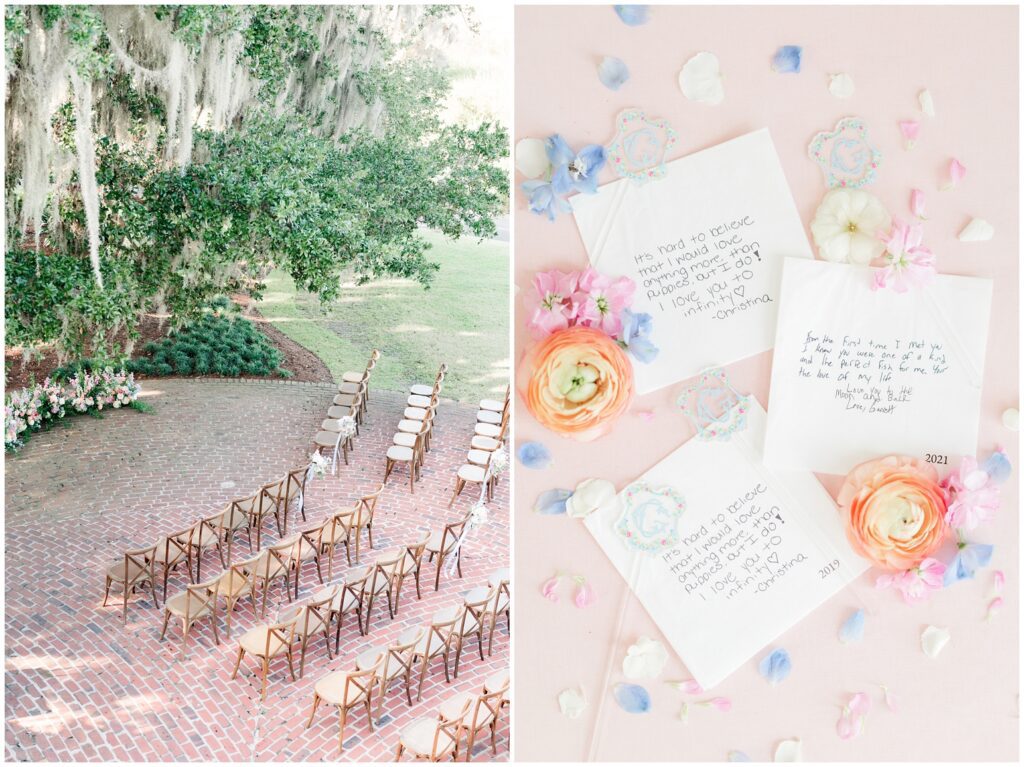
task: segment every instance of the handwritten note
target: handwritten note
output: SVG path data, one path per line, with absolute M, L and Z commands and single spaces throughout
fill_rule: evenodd
M 922 457 L 960 455 L 975 452 L 991 288 L 989 280 L 941 275 L 927 288 L 903 294 L 870 288 L 870 270 L 846 265 L 790 260 L 785 267 L 772 377 L 766 455 L 769 465 L 843 474 L 859 462 L 884 454 L 901 453 Z
M 850 551 L 832 499 L 809 472 L 773 472 L 762 464 L 761 448 L 767 416 L 758 403 L 751 399 L 747 430 L 734 433 L 728 441 L 689 440 L 637 480 L 650 487 L 670 486 L 686 500 L 678 528 L 678 544 L 659 552 L 643 555 L 625 544 L 615 531 L 615 516 L 604 509 L 586 517 L 586 525 L 700 684 L 709 689 L 863 571 L 867 565 Z
M 645 393 L 698 374 L 701 370 L 735 361 L 771 349 L 783 257 L 812 257 L 805 234 L 768 132 L 763 129 L 669 163 L 666 178 L 640 186 L 624 179 L 600 187 L 597 194 L 570 197 L 579 230 L 592 264 L 605 274 L 630 276 L 638 287 L 633 309 L 653 315 L 653 340 L 661 351 L 653 363 L 634 366 L 638 392 Z

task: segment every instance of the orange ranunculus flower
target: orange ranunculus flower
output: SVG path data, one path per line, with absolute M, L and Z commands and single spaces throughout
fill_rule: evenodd
M 893 455 L 860 464 L 849 473 L 839 493 L 837 501 L 846 518 L 847 537 L 855 551 L 885 570 L 900 571 L 914 568 L 939 548 L 947 531 L 945 520 L 947 505 L 939 485 L 937 472 L 933 466 L 913 457 Z
M 589 327 L 575 326 L 554 333 L 536 346 L 524 365 L 530 376 L 525 388 L 524 397 L 527 408 L 540 424 L 556 432 L 584 441 L 591 440 L 603 434 L 614 420 L 625 411 L 632 399 L 634 390 L 632 365 L 621 347 L 605 333 Z

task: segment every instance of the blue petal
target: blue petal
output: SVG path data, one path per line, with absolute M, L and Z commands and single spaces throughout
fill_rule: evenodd
M 551 456 L 547 447 L 541 443 L 537 442 L 525 442 L 517 449 L 517 456 L 522 464 L 527 468 L 536 469 L 542 469 L 547 467 L 551 461 Z
M 578 157 L 586 166 L 586 173 L 588 178 L 596 178 L 597 174 L 604 166 L 607 160 L 605 147 L 597 144 L 586 145 L 579 153 Z
M 621 335 L 622 341 L 628 346 L 633 339 L 639 335 L 640 315 L 626 308 L 622 310 L 621 318 L 622 328 Z
M 614 5 L 614 10 L 622 22 L 630 26 L 636 26 L 641 25 L 647 22 L 649 9 L 648 5 Z
M 651 707 L 651 700 L 648 691 L 640 685 L 620 683 L 613 688 L 614 696 L 619 705 L 627 712 L 632 713 L 645 713 L 649 711 Z
M 839 636 L 840 641 L 844 643 L 858 642 L 862 640 L 864 635 L 865 621 L 865 615 L 863 609 L 858 609 L 844 622 L 840 629 Z
M 953 559 L 948 565 L 944 577 L 944 587 L 962 580 L 973 579 L 978 569 L 989 566 L 995 546 L 987 544 L 965 544 L 957 553 Z
M 751 760 L 749 756 L 745 753 L 741 751 L 735 750 L 729 751 L 728 761 L 733 762 L 750 762 Z
M 553 189 L 557 195 L 564 196 L 573 190 L 573 182 L 569 174 L 567 164 L 555 166 L 552 174 L 551 183 Z
M 801 70 L 802 48 L 801 46 L 786 45 L 779 48 L 772 60 L 772 67 L 774 71 L 781 73 L 799 73 Z
M 534 511 L 544 515 L 562 515 L 566 514 L 566 502 L 573 493 L 571 490 L 557 488 L 540 493 L 534 505 Z
M 646 337 L 637 337 L 630 342 L 628 346 L 628 351 L 641 363 L 648 364 L 656 358 L 660 350 Z
M 639 335 L 649 335 L 653 326 L 653 319 L 651 314 L 642 312 L 634 314 L 637 321 Z
M 1008 479 L 1012 471 L 1012 466 L 1005 452 L 1001 450 L 996 450 L 986 461 L 982 468 L 995 483 L 1001 483 Z
M 603 85 L 612 90 L 617 90 L 628 81 L 630 75 L 627 67 L 621 59 L 607 55 L 601 62 L 598 68 L 598 76 Z
M 779 648 L 763 659 L 759 665 L 759 671 L 773 686 L 782 681 L 788 676 L 792 669 L 791 661 L 787 652 L 783 649 Z
M 564 139 L 559 134 L 555 134 L 546 139 L 545 144 L 548 158 L 553 166 L 566 165 L 575 158 L 575 154 Z

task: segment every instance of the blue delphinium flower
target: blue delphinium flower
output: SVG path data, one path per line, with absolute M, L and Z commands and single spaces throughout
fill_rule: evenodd
M 553 167 L 551 185 L 556 195 L 563 196 L 573 191 L 590 194 L 597 193 L 597 175 L 606 162 L 605 148 L 600 145 L 591 144 L 584 147 L 579 153 L 575 153 L 558 133 L 546 140 L 547 155 Z
M 521 187 L 528 198 L 528 204 L 530 211 L 539 215 L 544 214 L 553 222 L 558 212 L 569 212 L 572 208 L 564 198 L 556 193 L 550 181 L 532 180 L 523 183 Z
M 633 5 L 624 4 L 613 6 L 616 13 L 624 24 L 631 26 L 636 26 L 641 25 L 647 22 L 649 9 L 648 5 Z
M 944 587 L 961 580 L 972 579 L 979 568 L 987 567 L 990 562 L 994 549 L 994 545 L 984 544 L 959 543 L 957 552 L 953 559 L 947 566 L 944 577 Z
M 517 451 L 517 456 L 522 464 L 527 468 L 536 469 L 545 469 L 551 462 L 551 455 L 549 450 L 544 444 L 534 441 L 521 444 Z
M 773 58 L 772 65 L 773 70 L 779 73 L 798 73 L 801 71 L 802 57 L 802 46 L 786 45 L 779 48 Z
M 635 313 L 628 309 L 624 309 L 622 315 L 622 334 L 621 343 L 637 360 L 643 363 L 650 363 L 655 359 L 659 351 L 649 338 L 652 328 L 653 320 L 651 315 L 647 313 Z
M 598 76 L 603 85 L 612 90 L 618 90 L 630 77 L 628 68 L 622 60 L 613 56 L 605 56 L 602 60 L 598 68 Z
M 785 679 L 790 673 L 792 669 L 792 665 L 790 657 L 786 650 L 780 648 L 775 650 L 762 660 L 759 665 L 759 671 L 763 677 L 767 679 L 772 686 L 776 685 Z

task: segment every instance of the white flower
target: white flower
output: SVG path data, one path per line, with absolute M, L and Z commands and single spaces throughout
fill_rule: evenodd
M 508 454 L 502 446 L 492 453 L 489 465 L 492 476 L 496 476 L 501 474 L 508 468 L 509 462 Z
M 616 510 L 621 506 L 614 486 L 610 481 L 599 479 L 588 479 L 581 482 L 566 502 L 566 511 L 569 517 L 583 518 L 598 510 L 613 506 Z
M 483 503 L 479 503 L 472 508 L 470 516 L 470 527 L 477 527 L 486 524 L 489 518 L 489 509 Z
M 628 649 L 622 665 L 625 676 L 630 679 L 654 678 L 659 675 L 668 659 L 668 653 L 664 646 L 659 642 L 646 637 L 640 637 L 635 644 L 631 645 Z
M 524 138 L 517 143 L 515 149 L 515 167 L 526 179 L 534 179 L 543 176 L 548 172 L 550 165 L 545 143 L 542 139 L 532 138 Z
M 930 658 L 936 658 L 950 640 L 951 636 L 947 629 L 929 625 L 922 633 L 921 638 L 922 651 Z
M 582 687 L 578 688 L 569 688 L 560 692 L 558 696 L 558 701 L 561 712 L 567 717 L 571 719 L 576 719 L 582 714 L 586 707 L 587 703 L 586 697 Z
M 827 192 L 819 206 L 810 227 L 815 242 L 823 259 L 834 262 L 847 262 L 860 265 L 866 265 L 883 254 L 885 246 L 877 235 L 887 233 L 891 225 L 890 215 L 876 196 L 862 190 L 838 188 Z
M 356 435 L 356 424 L 355 419 L 351 416 L 343 416 L 340 420 L 339 425 L 339 429 L 342 439 L 348 439 Z
M 680 72 L 678 78 L 679 87 L 688 99 L 713 105 L 719 104 L 724 98 L 723 77 L 721 73 L 719 61 L 716 55 L 707 51 L 696 54 L 688 60 Z

